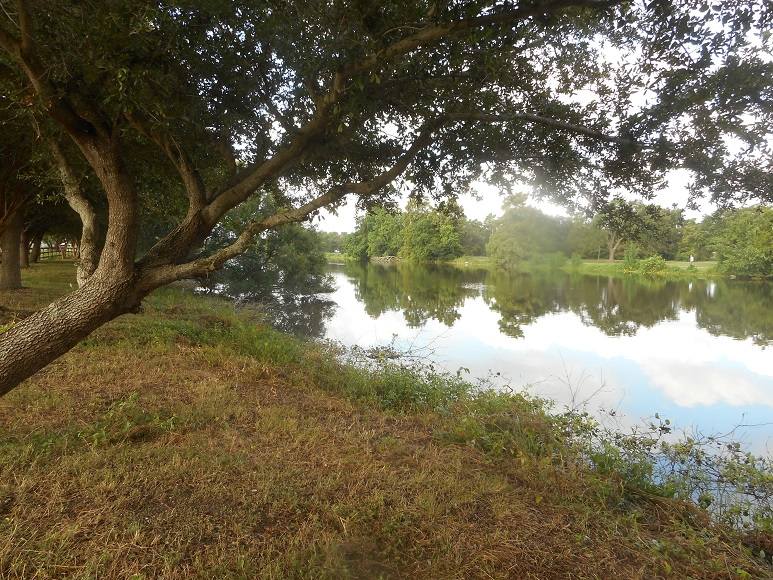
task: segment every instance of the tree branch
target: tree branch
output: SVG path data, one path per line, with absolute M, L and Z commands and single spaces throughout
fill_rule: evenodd
M 215 146 L 223 158 L 227 166 L 230 176 L 232 176 L 236 174 L 238 167 L 235 153 L 231 143 L 227 137 L 221 135 L 216 137 Z
M 310 145 L 326 130 L 332 119 L 334 106 L 346 92 L 346 82 L 351 76 L 362 73 L 373 68 L 378 64 L 407 53 L 420 46 L 435 42 L 451 34 L 478 27 L 507 24 L 525 18 L 573 6 L 603 7 L 622 2 L 618 0 L 600 2 L 596 0 L 554 0 L 544 3 L 428 27 L 398 41 L 352 65 L 342 67 L 334 74 L 327 91 L 321 94 L 311 94 L 317 108 L 312 117 L 306 124 L 294 131 L 289 143 L 270 158 L 256 164 L 235 175 L 230 185 L 222 190 L 209 196 L 210 202 L 199 213 L 191 214 L 149 252 L 144 265 L 167 263 L 173 260 L 173 255 L 185 254 L 209 232 L 226 212 L 245 200 L 269 180 L 275 178 L 300 161 Z
M 390 45 L 357 63 L 343 69 L 342 74 L 347 77 L 370 69 L 380 62 L 388 60 L 405 54 L 419 47 L 439 40 L 454 33 L 486 26 L 512 23 L 533 16 L 538 16 L 565 8 L 574 7 L 605 8 L 619 4 L 626 0 L 553 0 L 547 2 L 512 10 L 505 10 L 484 15 L 426 27 L 413 34 Z
M 441 119 L 435 119 L 424 124 L 411 146 L 398 158 L 393 166 L 367 181 L 346 183 L 332 188 L 299 207 L 281 211 L 262 219 L 250 222 L 235 241 L 231 244 L 206 257 L 182 264 L 156 267 L 143 277 L 142 285 L 150 289 L 181 279 L 203 276 L 219 268 L 222 264 L 246 251 L 254 238 L 262 232 L 287 224 L 302 221 L 315 211 L 343 199 L 346 195 L 353 193 L 363 196 L 372 195 L 391 182 L 404 172 L 416 155 L 430 143 L 432 133 L 443 124 Z
M 97 214 L 91 202 L 83 193 L 78 179 L 72 166 L 67 159 L 58 142 L 55 138 L 47 138 L 48 143 L 63 184 L 66 199 L 71 208 L 77 213 L 81 221 L 82 226 L 80 244 L 80 259 L 78 264 L 76 276 L 78 285 L 82 286 L 85 282 L 95 271 L 99 261 L 99 238 Z
M 423 28 L 417 32 L 392 44 L 354 64 L 341 67 L 334 75 L 329 90 L 321 96 L 312 96 L 317 106 L 317 111 L 310 121 L 297 131 L 297 135 L 288 146 L 269 159 L 245 172 L 236 184 L 215 196 L 213 202 L 205 209 L 205 221 L 213 226 L 224 213 L 248 197 L 269 179 L 287 168 L 314 138 L 325 129 L 331 108 L 345 92 L 345 83 L 350 77 L 370 70 L 380 63 L 405 54 L 421 46 L 435 42 L 454 33 L 486 26 L 507 24 L 530 17 L 570 7 L 581 7 L 604 8 L 621 3 L 625 0 L 554 0 L 522 8 L 494 13 Z
M 17 0 L 17 5 L 19 24 L 18 22 L 21 35 L 19 47 L 22 54 L 28 52 L 32 45 L 31 23 L 25 0 Z
M 126 112 L 125 117 L 143 135 L 158 146 L 165 154 L 177 171 L 184 185 L 190 204 L 189 211 L 197 211 L 205 206 L 207 198 L 206 189 L 200 174 L 187 153 L 173 137 L 152 127 L 150 123 L 138 114 Z
M 626 145 L 638 145 L 637 142 L 627 138 L 613 135 L 609 135 L 593 129 L 552 118 L 525 112 L 520 113 L 500 114 L 502 115 L 474 112 L 470 113 L 450 113 L 445 115 L 449 120 L 464 121 L 478 121 L 491 123 L 512 121 L 517 120 L 538 124 L 562 130 L 587 136 L 597 140 L 616 143 Z

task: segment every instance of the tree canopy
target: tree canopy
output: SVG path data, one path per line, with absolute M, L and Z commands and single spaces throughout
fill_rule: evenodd
M 772 63 L 764 57 L 772 7 L 761 0 L 491 0 L 382 2 L 242 0 L 155 1 L 147 0 L 4 0 L 0 35 L 0 91 L 10 110 L 62 149 L 61 160 L 96 177 L 108 217 L 94 270 L 81 272 L 82 289 L 10 329 L 0 337 L 0 394 L 69 348 L 107 320 L 138 308 L 143 297 L 155 288 L 181 278 L 205 275 L 246 250 L 257 235 L 306 218 L 354 193 L 363 206 L 388 203 L 406 182 L 416 197 L 449 198 L 479 177 L 505 186 L 529 184 L 537 193 L 567 202 L 602 197 L 621 188 L 651 195 L 674 167 L 694 171 L 693 194 L 706 194 L 719 203 L 773 198 L 770 149 Z M 238 236 L 221 247 L 204 249 L 204 241 L 229 211 L 253 197 L 270 199 L 276 212 L 246 220 Z M 148 249 L 139 242 L 148 212 L 167 216 L 170 225 Z

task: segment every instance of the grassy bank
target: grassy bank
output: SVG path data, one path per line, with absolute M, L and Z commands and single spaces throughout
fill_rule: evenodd
M 343 253 L 325 252 L 325 257 L 328 263 L 335 264 L 344 264 L 350 262 L 355 261 L 353 258 Z
M 655 274 L 659 277 L 670 279 L 702 279 L 722 276 L 716 270 L 716 262 L 708 261 L 691 263 L 683 261 L 665 261 L 666 269 Z M 613 276 L 636 275 L 636 272 L 627 272 L 625 264 L 622 260 L 611 262 L 604 260 L 583 260 L 579 263 L 575 263 L 568 259 L 559 265 L 560 269 L 572 273 Z M 496 268 L 494 263 L 488 256 L 463 256 L 447 262 L 449 264 L 459 268 L 490 269 Z M 544 267 L 551 267 L 549 261 L 533 263 L 526 262 L 518 270 L 527 272 Z
M 668 279 L 701 279 L 721 277 L 723 275 L 716 271 L 716 262 L 708 261 L 690 263 L 681 261 L 665 261 L 666 269 L 655 274 L 656 276 Z M 636 275 L 636 273 L 626 271 L 626 264 L 621 260 L 610 262 L 606 260 L 583 260 L 581 264 L 575 265 L 569 262 L 564 266 L 564 270 L 586 274 L 608 275 L 613 276 Z
M 705 512 L 649 481 L 646 458 L 630 459 L 624 446 L 592 449 L 580 443 L 594 427 L 588 418 L 549 415 L 544 403 L 517 395 L 478 394 L 460 379 L 387 364 L 356 366 L 340 363 L 328 347 L 302 342 L 267 328 L 249 311 L 178 289 L 167 289 L 150 296 L 142 313 L 121 318 L 104 327 L 77 348 L 0 401 L 0 578 L 60 577 L 103 578 L 606 578 L 719 578 L 770 577 L 773 569 L 759 551 L 771 537 L 711 523 Z M 45 264 L 24 273 L 28 289 L 0 295 L 6 324 L 69 287 L 75 279 L 71 264 Z

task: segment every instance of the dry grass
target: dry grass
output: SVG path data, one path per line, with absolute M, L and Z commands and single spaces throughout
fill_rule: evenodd
M 772 571 L 750 555 L 731 532 L 712 527 L 691 512 L 649 502 L 621 504 L 614 483 L 527 454 L 515 459 L 497 459 L 469 446 L 452 444 L 438 434 L 449 427 L 448 418 L 433 413 L 390 412 L 337 395 L 323 375 L 309 367 L 323 351 L 300 360 L 298 352 L 314 350 L 249 323 L 220 304 L 168 290 L 151 299 L 145 313 L 112 322 L 66 356 L 0 401 L 0 578 L 689 578 L 764 577 Z M 0 297 L 0 305 L 33 307 L 35 291 L 72 273 L 54 266 L 31 272 L 28 295 Z

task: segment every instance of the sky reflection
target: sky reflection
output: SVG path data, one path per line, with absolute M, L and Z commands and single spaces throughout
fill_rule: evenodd
M 629 422 L 652 416 L 657 412 L 677 425 L 713 434 L 724 433 L 741 424 L 773 423 L 773 355 L 767 345 L 767 327 L 748 329 L 748 323 L 727 330 L 732 336 L 720 334 L 723 317 L 714 306 L 699 309 L 694 294 L 713 301 L 720 294 L 715 283 L 689 287 L 686 283 L 653 290 L 657 295 L 637 299 L 657 303 L 658 317 L 640 313 L 624 302 L 602 304 L 612 294 L 629 296 L 638 289 L 620 289 L 599 281 L 595 291 L 578 302 L 570 294 L 587 283 L 548 282 L 548 291 L 537 292 L 542 297 L 556 287 L 558 299 L 544 306 L 518 295 L 523 284 L 508 285 L 506 294 L 518 306 L 503 308 L 493 295 L 492 280 L 451 280 L 458 288 L 458 296 L 443 285 L 433 306 L 416 304 L 422 300 L 431 302 L 434 295 L 401 283 L 415 276 L 388 272 L 384 275 L 401 282 L 391 286 L 371 287 L 375 274 L 335 271 L 335 292 L 324 295 L 338 305 L 325 323 L 325 336 L 348 345 L 379 346 L 394 340 L 398 348 L 416 350 L 452 372 L 464 366 L 474 378 L 501 372 L 503 382 L 568 406 L 586 402 L 590 409 L 615 409 L 626 415 Z M 739 435 L 757 451 L 773 451 L 773 424 L 739 429 Z M 509 315 L 518 322 L 516 331 L 502 321 Z M 711 317 L 710 324 L 699 325 L 698 318 Z M 588 311 L 597 308 L 604 314 L 589 316 Z M 446 304 L 445 311 L 439 311 L 436 303 Z M 767 287 L 762 295 L 765 302 L 769 295 Z M 436 271 L 433 281 L 445 274 Z M 393 300 L 389 293 L 402 294 Z

